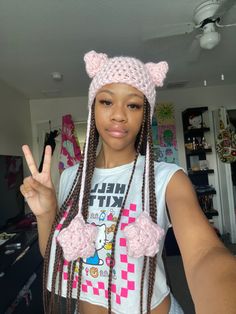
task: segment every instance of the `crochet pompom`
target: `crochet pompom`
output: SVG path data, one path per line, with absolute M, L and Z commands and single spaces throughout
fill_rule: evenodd
M 93 78 L 98 72 L 103 65 L 107 62 L 108 58 L 108 57 L 106 54 L 102 53 L 98 53 L 93 50 L 84 55 L 84 59 L 86 67 L 86 70 L 90 78 Z
M 147 63 L 145 65 L 151 75 L 152 79 L 156 86 L 161 87 L 163 86 L 163 83 L 169 68 L 168 65 L 168 63 L 164 61 L 162 61 L 158 63 L 151 63 L 153 62 Z
M 82 216 L 76 216 L 71 222 L 67 228 L 62 229 L 62 230 L 57 237 L 57 240 L 63 249 L 64 257 L 67 261 L 72 261 L 76 260 L 80 257 L 81 258 L 87 258 L 94 255 L 95 251 L 95 242 L 97 234 L 97 229 L 95 225 L 86 224 Z
M 164 230 L 152 221 L 151 217 L 146 213 L 142 212 L 135 222 L 128 225 L 123 229 L 124 233 L 127 240 L 128 255 L 133 257 L 138 258 L 142 256 L 148 256 L 153 257 L 159 250 L 159 242 L 164 234 Z

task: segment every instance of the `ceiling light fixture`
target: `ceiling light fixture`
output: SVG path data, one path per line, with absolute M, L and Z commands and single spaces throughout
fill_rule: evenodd
M 200 38 L 200 44 L 201 48 L 210 50 L 211 49 L 215 47 L 220 41 L 220 33 L 217 32 L 213 23 L 209 23 L 205 25 L 203 29 L 203 33 L 201 37 Z
M 59 72 L 52 72 L 51 75 L 54 81 L 62 81 L 63 77 L 63 75 Z

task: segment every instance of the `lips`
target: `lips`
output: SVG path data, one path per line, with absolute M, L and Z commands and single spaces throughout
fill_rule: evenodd
M 127 136 L 125 135 L 129 132 L 125 129 L 121 128 L 116 128 L 112 127 L 114 128 L 109 128 L 107 129 L 107 133 L 113 137 L 121 138 L 125 136 Z

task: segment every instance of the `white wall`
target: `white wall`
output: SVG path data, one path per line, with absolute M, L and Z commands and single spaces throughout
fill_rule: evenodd
M 29 99 L 21 93 L 8 85 L 4 81 L 0 80 L 0 117 L 1 121 L 0 126 L 0 154 L 8 155 L 23 155 L 21 148 L 23 144 L 27 143 L 32 145 L 32 131 L 30 109 Z M 24 176 L 30 175 L 29 174 L 28 168 L 24 159 Z M 26 211 L 30 210 L 26 205 Z
M 22 155 L 22 151 L 21 148 L 22 144 L 27 143 L 32 144 L 32 132 L 29 100 L 22 94 L 2 81 L 0 79 L 0 114 L 1 118 L 0 129 L 0 154 Z

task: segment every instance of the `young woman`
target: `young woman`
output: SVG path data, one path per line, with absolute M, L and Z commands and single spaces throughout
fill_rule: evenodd
M 92 80 L 89 90 L 89 108 L 87 138 L 81 163 L 64 171 L 61 177 L 59 192 L 59 200 L 57 201 L 50 175 L 51 147 L 46 148 L 43 170 L 39 173 L 28 145 L 23 145 L 23 152 L 32 175 L 24 180 L 21 190 L 29 205 L 37 218 L 40 249 L 45 260 L 44 275 L 44 289 L 45 313 L 67 313 L 96 314 L 115 313 L 120 314 L 133 313 L 171 314 L 183 312 L 171 293 L 166 281 L 162 257 L 163 244 L 168 227 L 172 224 L 183 260 L 186 276 L 197 313 L 236 313 L 236 260 L 222 244 L 202 212 L 191 183 L 182 169 L 176 165 L 154 161 L 152 144 L 151 121 L 155 103 L 155 86 L 162 86 L 168 67 L 166 62 L 144 64 L 135 58 L 125 57 L 108 58 L 107 55 L 91 51 L 85 55 L 86 70 Z M 101 148 L 97 154 L 99 139 L 101 143 Z

